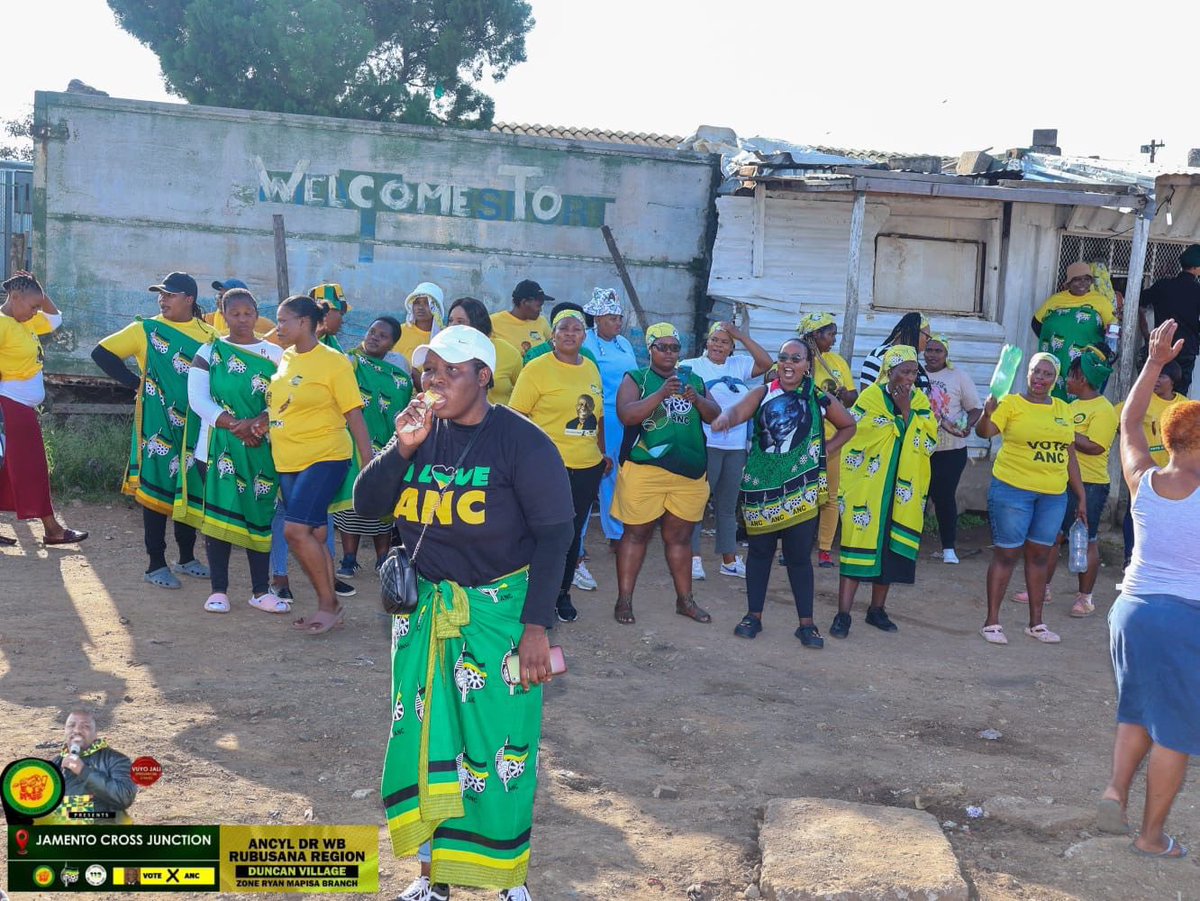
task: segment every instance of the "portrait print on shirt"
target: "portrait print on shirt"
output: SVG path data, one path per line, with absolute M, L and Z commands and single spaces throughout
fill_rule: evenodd
M 595 401 L 593 395 L 583 394 L 578 397 L 576 408 L 576 417 L 565 424 L 564 435 L 575 437 L 595 437 L 599 421 L 595 413 Z
M 808 405 L 797 392 L 785 392 L 763 404 L 760 414 L 761 429 L 757 435 L 760 449 L 768 453 L 786 454 L 790 452 L 798 436 L 803 439 L 809 430 L 811 411 Z

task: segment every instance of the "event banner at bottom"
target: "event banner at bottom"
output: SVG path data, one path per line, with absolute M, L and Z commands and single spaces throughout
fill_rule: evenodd
M 139 891 L 348 893 L 378 892 L 378 828 L 373 826 L 30 826 L 8 828 L 8 892 L 14 892 Z

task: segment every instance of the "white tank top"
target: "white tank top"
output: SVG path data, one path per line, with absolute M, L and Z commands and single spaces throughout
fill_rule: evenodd
M 1200 489 L 1180 501 L 1163 498 L 1154 491 L 1151 475 L 1161 471 L 1155 466 L 1143 475 L 1131 508 L 1135 539 L 1135 545 L 1130 566 L 1124 573 L 1123 592 L 1133 595 L 1167 594 L 1200 602 L 1200 556 L 1185 548 L 1186 543 L 1200 534 Z

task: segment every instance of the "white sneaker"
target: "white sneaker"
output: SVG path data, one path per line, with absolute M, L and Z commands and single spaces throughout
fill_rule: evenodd
M 735 561 L 731 564 L 722 563 L 719 571 L 721 575 L 737 577 L 745 579 L 746 575 L 745 565 L 741 557 L 735 557 Z
M 946 564 L 959 564 L 959 560 L 954 549 L 945 549 L 942 554 L 943 562 Z
M 532 901 L 532 898 L 526 886 L 519 886 L 521 887 L 501 890 L 499 896 L 499 901 Z
M 423 875 L 416 878 L 398 897 L 395 901 L 430 901 L 431 898 L 429 877 Z
M 575 588 L 586 591 L 592 591 L 596 590 L 598 586 L 596 581 L 589 571 L 585 563 L 581 561 L 578 563 L 573 577 L 572 584 Z
M 702 558 L 698 556 L 692 556 L 692 579 L 695 581 L 702 581 L 706 580 L 706 575 L 703 567 Z

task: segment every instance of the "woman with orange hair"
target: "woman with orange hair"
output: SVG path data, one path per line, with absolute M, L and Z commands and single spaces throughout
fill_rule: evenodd
M 1164 831 L 1165 821 L 1186 774 L 1189 756 L 1200 753 L 1200 642 L 1200 558 L 1180 551 L 1180 537 L 1197 534 L 1200 520 L 1200 403 L 1188 401 L 1170 406 L 1162 415 L 1163 440 L 1170 458 L 1165 466 L 1156 465 L 1141 425 L 1162 368 L 1179 354 L 1185 342 L 1174 340 L 1177 323 L 1169 318 L 1151 333 L 1148 358 L 1121 413 L 1121 466 L 1130 494 L 1136 539 L 1132 561 L 1123 579 L 1123 591 L 1109 612 L 1110 647 L 1117 688 L 1117 723 L 1111 779 L 1098 804 L 1098 825 L 1103 831 L 1130 832 L 1126 817 L 1130 786 L 1137 770 L 1147 756 L 1145 803 L 1139 832 L 1131 845 L 1136 854 L 1171 859 L 1184 857 L 1188 850 Z

